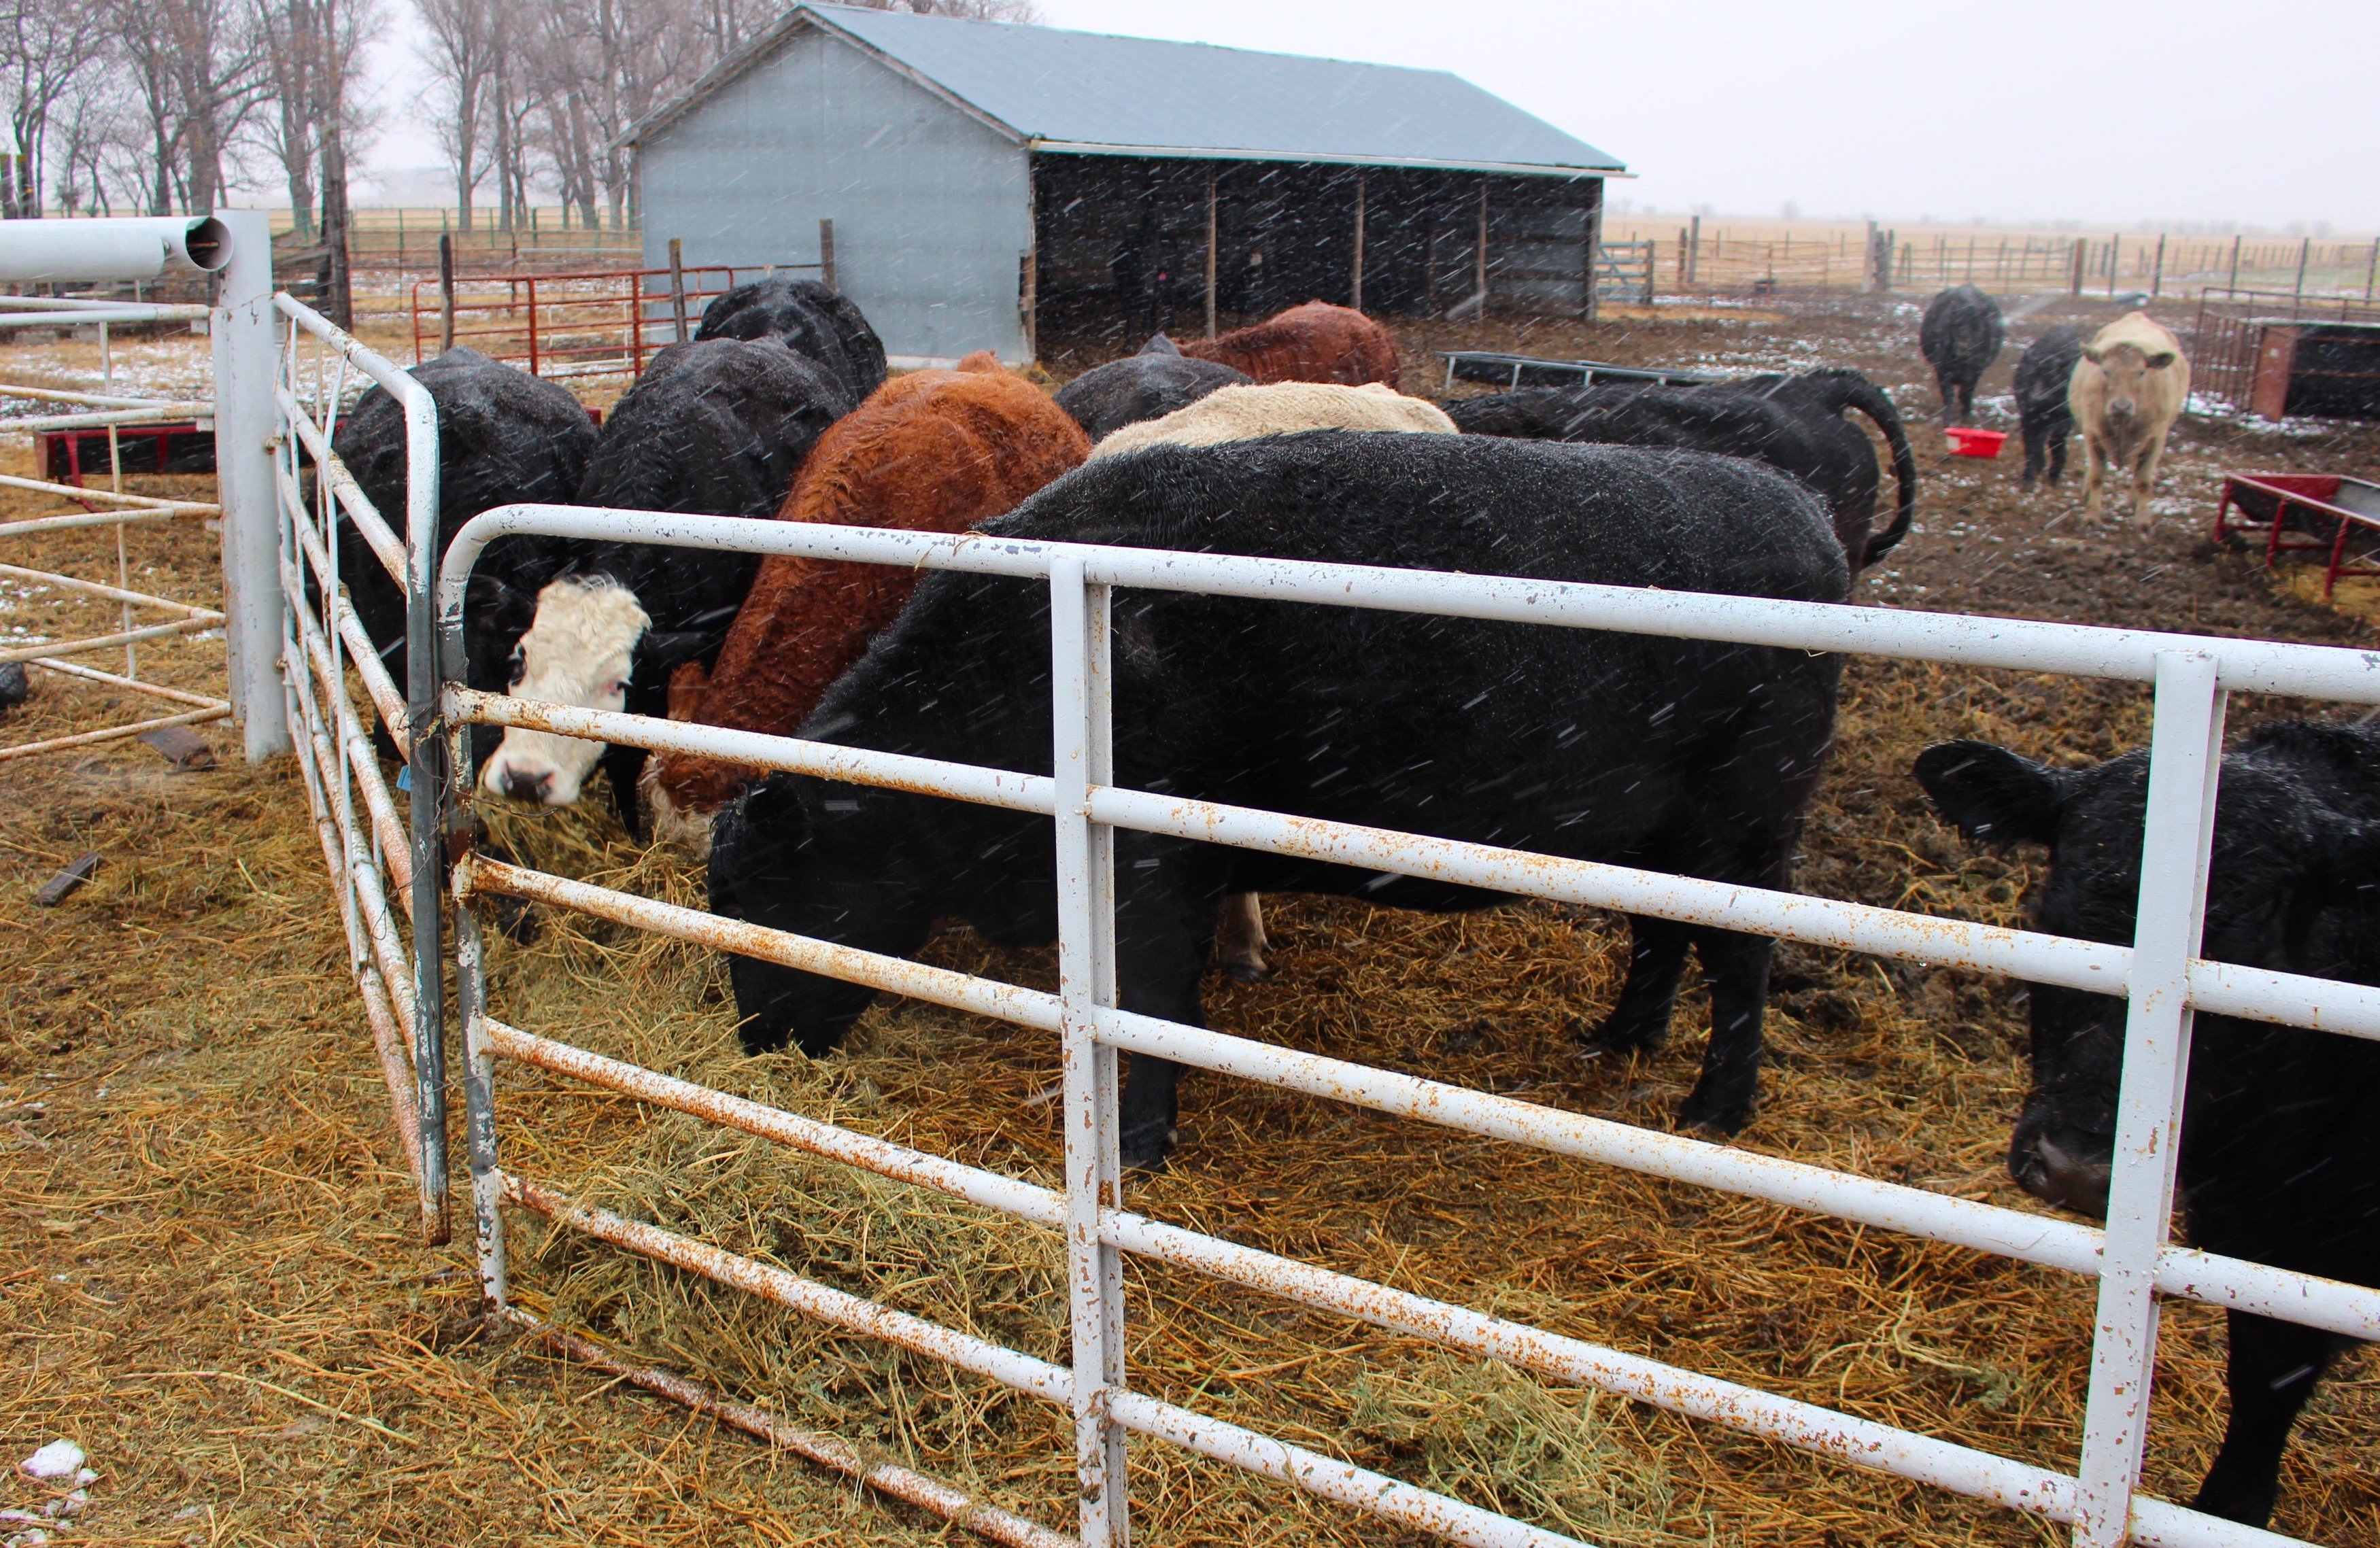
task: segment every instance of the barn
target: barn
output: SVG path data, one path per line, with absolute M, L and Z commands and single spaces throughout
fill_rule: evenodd
M 1591 316 L 1604 178 L 1628 175 L 1615 159 L 1449 73 L 835 6 L 804 4 L 622 137 L 638 156 L 648 268 L 663 267 L 674 237 L 688 265 L 818 263 L 823 221 L 832 222 L 834 272 L 897 356 L 917 364 L 990 347 L 1008 362 L 1167 331 L 1196 333 L 1315 298 L 1403 316 L 1480 308 Z

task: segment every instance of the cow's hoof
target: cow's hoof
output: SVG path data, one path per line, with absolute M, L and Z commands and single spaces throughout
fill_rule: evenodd
M 1156 1123 L 1124 1131 L 1120 1139 L 1120 1155 L 1123 1166 L 1128 1170 L 1154 1172 L 1165 1170 L 1169 1157 L 1178 1142 L 1178 1129 L 1171 1123 Z
M 1227 961 L 1221 964 L 1221 971 L 1230 977 L 1243 983 L 1256 983 L 1265 981 L 1271 976 L 1271 969 L 1264 962 Z
M 1676 1115 L 1680 1127 L 1715 1138 L 1730 1138 L 1749 1123 L 1755 1113 L 1752 1103 L 1726 1104 L 1704 1097 L 1700 1092 L 1689 1095 L 1680 1106 Z
M 1573 1031 L 1574 1046 L 1582 1058 L 1594 1058 L 1609 1054 L 1649 1053 L 1658 1049 L 1664 1039 L 1664 1027 L 1621 1022 L 1612 1017 L 1590 1028 L 1580 1028 Z

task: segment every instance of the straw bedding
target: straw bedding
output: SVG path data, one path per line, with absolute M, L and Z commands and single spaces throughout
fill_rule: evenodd
M 0 1402 L 11 1440 L 71 1430 L 115 1463 L 102 1497 L 124 1540 L 676 1542 L 929 1542 L 944 1530 L 644 1399 L 469 1328 L 468 1250 L 411 1247 L 405 1192 L 293 774 L 285 767 L 165 780 L 129 751 L 42 773 L 0 768 L 9 883 L 0 907 L 0 1008 L 6 1011 L 6 1232 L 29 1271 L 1 1276 L 0 1324 L 22 1379 Z M 2086 1281 L 1212 1077 L 1193 1078 L 1174 1168 L 1128 1185 L 1131 1205 L 1155 1216 L 1680 1364 L 2063 1469 L 2075 1462 L 2093 1300 Z M 1161 1396 L 1596 1542 L 2034 1544 L 2062 1535 L 2022 1518 L 1138 1262 L 1126 1274 L 1133 1380 Z M 1670 1047 L 1641 1061 L 1578 1059 L 1570 1035 L 1616 992 L 1624 937 L 1608 916 L 1531 902 L 1444 919 L 1289 898 L 1270 908 L 1275 978 L 1207 985 L 1211 1021 L 1223 1030 L 1659 1128 L 1693 1082 L 1707 1008 L 1690 991 Z M 1062 1254 L 1052 1232 L 986 1226 L 983 1212 L 514 1066 L 499 1066 L 506 1166 L 602 1204 L 1052 1360 L 1064 1358 Z M 723 970 L 710 954 L 540 910 L 532 938 L 493 945 L 494 1010 L 531 1031 L 1050 1185 L 1060 1155 L 1055 1040 L 924 1006 L 880 1003 L 834 1058 L 737 1057 Z M 514 1215 L 514 1287 L 520 1302 L 632 1352 L 968 1486 L 1051 1526 L 1072 1526 L 1068 1424 L 1054 1409 Z M 1771 1065 L 1745 1146 L 2024 1209 L 2000 1162 L 2024 1078 L 2022 991 L 1979 976 L 1786 947 L 1772 996 Z M 1811 820 L 1799 885 L 1835 896 L 2010 923 L 2032 875 L 2022 860 L 1966 853 L 1924 814 L 1906 765 L 1931 740 L 1968 733 L 2094 759 L 2143 739 L 2143 690 L 1854 661 L 1836 759 Z M 1135 1530 L 1148 1544 L 1403 1542 L 1406 1536 L 1273 1484 L 1135 1441 Z M 2334 1543 L 2380 1539 L 2379 1381 L 2354 1357 L 2309 1406 L 2284 1473 L 2283 1528 Z M 2220 1433 L 2221 1319 L 2180 1304 L 2167 1310 L 2146 1487 L 2186 1498 Z M 491 813 L 496 833 L 528 865 L 697 904 L 700 877 L 665 855 L 637 851 L 591 802 L 567 814 Z M 22 904 L 45 867 L 92 843 L 125 856 L 55 917 Z M 929 946 L 933 961 L 1048 986 L 1050 954 L 1001 952 L 955 929 Z

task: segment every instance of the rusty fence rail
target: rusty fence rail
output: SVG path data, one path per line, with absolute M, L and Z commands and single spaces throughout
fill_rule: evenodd
M 2241 1545 L 2291 1542 L 2137 1493 L 2161 1297 L 2241 1308 L 2362 1338 L 2380 1337 L 2380 1291 L 2184 1249 L 2168 1240 L 2180 1102 L 2192 1009 L 2380 1038 L 2380 989 L 2205 961 L 2195 955 L 2227 694 L 2245 689 L 2380 705 L 2380 658 L 2339 648 L 1292 561 L 528 504 L 481 514 L 444 555 L 435 597 L 413 596 L 417 642 L 434 601 L 441 653 L 435 718 L 448 734 L 414 744 L 418 830 L 466 830 L 463 740 L 471 725 L 521 726 L 1050 815 L 1059 848 L 1060 990 L 1054 995 L 800 937 L 464 853 L 453 867 L 455 987 L 479 1270 L 491 1311 L 562 1339 L 507 1297 L 504 1211 L 515 1208 L 1041 1397 L 1074 1415 L 1081 1542 L 1102 1548 L 1129 1541 L 1125 1435 L 1161 1440 L 1457 1542 L 1501 1545 L 1570 1541 L 1135 1391 L 1124 1360 L 1122 1254 L 1135 1254 L 1850 1462 L 2072 1526 L 2079 1544 Z M 2139 931 L 2126 947 L 1241 808 L 1116 786 L 1109 768 L 1110 598 L 1118 586 L 1837 651 L 2141 682 L 2156 694 Z M 1111 835 L 1121 828 L 1312 858 L 2120 995 L 2131 1001 L 2110 1212 L 2101 1229 L 1613 1122 L 1127 1012 L 1118 1004 L 1111 941 Z M 1116 1054 L 1121 1050 L 2097 1278 L 2098 1309 L 2080 1469 L 2061 1473 L 1322 1269 L 1126 1211 L 1118 1157 Z M 1039 776 L 512 698 L 461 686 L 461 600 L 484 544 L 507 533 L 631 541 L 1012 575 L 1050 586 L 1055 713 L 1052 775 Z M 1063 1056 L 1064 1187 L 1048 1189 L 714 1091 L 488 1017 L 478 902 L 517 898 L 1007 1021 L 1059 1039 Z M 538 1069 L 947 1194 L 1066 1237 L 1072 1363 L 1061 1368 L 573 1200 L 560 1186 L 504 1169 L 493 1104 L 499 1062 Z M 1045 1541 L 1048 1530 L 946 1498 L 942 1513 L 1003 1542 Z M 442 963 L 434 925 L 416 934 L 418 982 L 434 983 Z
M 440 353 L 451 342 L 549 379 L 639 375 L 652 354 L 681 337 L 690 338 L 706 305 L 738 285 L 776 272 L 821 274 L 820 263 L 731 266 L 716 265 L 546 273 L 522 272 L 459 276 L 447 293 L 437 276 L 418 280 L 409 286 L 408 306 L 415 363 Z

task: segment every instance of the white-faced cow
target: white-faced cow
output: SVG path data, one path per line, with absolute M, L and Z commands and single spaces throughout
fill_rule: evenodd
M 854 405 L 841 383 L 803 357 L 776 343 L 715 339 L 662 348 L 606 422 L 577 496 L 579 504 L 750 517 L 774 515 L 807 454 L 821 433 Z M 662 716 L 672 669 L 715 657 L 758 569 L 759 556 L 630 543 L 578 545 L 567 570 L 538 594 L 535 620 L 520 638 L 508 678 L 516 696 L 565 705 Z M 615 806 L 631 833 L 640 831 L 635 792 L 645 752 L 515 728 L 481 769 L 488 792 L 557 806 L 574 803 L 600 760 L 610 779 Z

